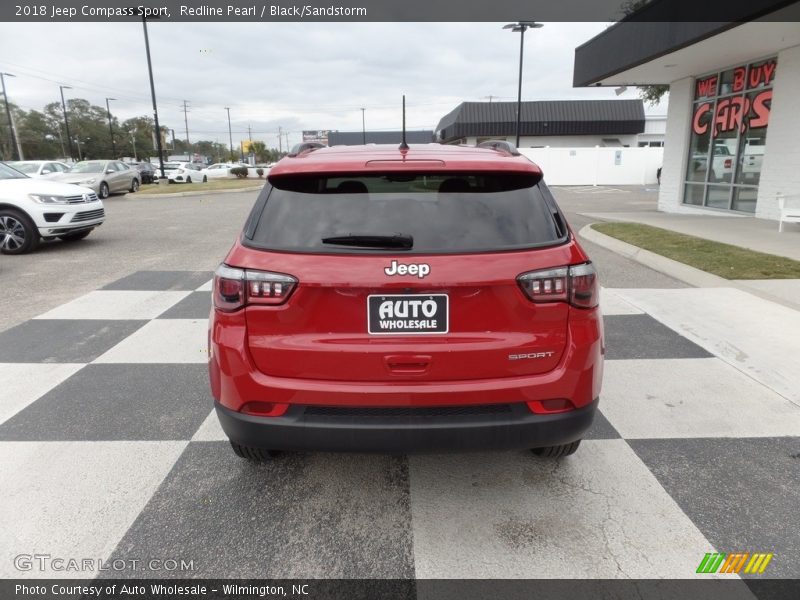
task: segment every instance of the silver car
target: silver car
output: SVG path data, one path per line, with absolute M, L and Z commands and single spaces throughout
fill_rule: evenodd
M 137 169 L 131 167 L 120 161 L 108 160 L 89 160 L 76 163 L 68 172 L 55 177 L 56 180 L 79 185 L 93 189 L 101 199 L 105 199 L 112 193 L 136 192 L 139 188 L 141 183 L 141 177 Z
M 51 178 L 69 171 L 69 166 L 62 162 L 57 161 L 35 160 L 27 161 L 12 161 L 6 162 L 7 165 L 33 178 Z

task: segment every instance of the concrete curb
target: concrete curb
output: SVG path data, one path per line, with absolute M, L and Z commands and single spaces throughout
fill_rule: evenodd
M 684 264 L 598 232 L 590 224 L 585 226 L 579 231 L 579 235 L 584 239 L 637 262 L 671 277 L 695 287 L 720 287 L 735 288 L 761 298 L 800 311 L 800 304 L 747 285 L 736 280 L 728 280 Z
M 590 224 L 585 226 L 580 230 L 579 235 L 587 240 L 674 278 L 696 287 L 735 287 L 733 282 L 690 266 L 627 243 L 594 230 Z
M 264 184 L 256 186 L 252 186 L 244 188 L 229 189 L 205 191 L 196 191 L 156 194 L 143 194 L 137 193 L 131 197 L 138 198 L 166 198 L 183 197 L 216 194 L 238 193 L 258 190 L 262 189 Z

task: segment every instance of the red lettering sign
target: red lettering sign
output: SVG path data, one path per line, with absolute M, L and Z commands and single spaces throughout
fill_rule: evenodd
M 697 81 L 696 92 L 696 97 L 707 97 L 716 95 L 717 83 L 717 75 Z
M 751 68 L 748 79 L 748 85 L 749 89 L 755 88 L 764 85 L 768 85 L 772 80 L 774 76 L 776 68 L 776 63 L 774 60 Z
M 772 90 L 764 90 L 752 100 L 745 95 L 722 98 L 717 101 L 716 110 L 711 114 L 713 103 L 707 102 L 698 105 L 694 113 L 692 121 L 692 130 L 698 136 L 706 134 L 710 123 L 713 123 L 713 133 L 715 137 L 722 133 L 738 130 L 743 134 L 750 128 L 766 127 L 768 125 L 772 95 Z
M 746 67 L 738 67 L 734 70 L 733 87 L 733 91 L 738 92 L 743 91 L 745 87 L 746 71 Z
M 753 112 L 755 113 L 755 117 L 751 118 L 749 122 L 749 127 L 756 128 L 761 127 L 765 127 L 768 125 L 772 96 L 772 90 L 765 90 L 757 95 L 753 102 Z
M 694 133 L 699 136 L 706 133 L 708 129 L 708 118 L 704 119 L 711 109 L 711 103 L 704 103 L 699 105 L 695 111 L 692 123 Z M 702 119 L 706 122 L 701 123 Z

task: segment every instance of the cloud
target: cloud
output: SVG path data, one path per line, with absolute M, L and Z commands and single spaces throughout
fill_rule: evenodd
M 361 130 L 361 106 L 366 108 L 367 129 L 397 129 L 401 126 L 400 95 L 407 95 L 409 128 L 434 128 L 440 118 L 463 100 L 516 99 L 519 35 L 502 30 L 499 23 L 150 23 L 149 30 L 160 122 L 175 130 L 176 137 L 185 137 L 182 100 L 189 101 L 189 138 L 228 141 L 226 106 L 230 106 L 234 143 L 247 138 L 249 125 L 255 138 L 277 147 L 277 127 L 290 132 L 290 143 L 298 142 L 301 129 Z M 111 110 L 121 119 L 152 113 L 142 31 L 140 23 L 4 23 L 0 25 L 0 68 L 18 76 L 9 81 L 9 98 L 26 109 L 39 109 L 58 98 L 58 83 L 73 86 L 68 95 L 104 105 L 106 97 L 115 97 Z M 612 89 L 572 89 L 573 48 L 605 29 L 603 23 L 547 23 L 544 28 L 526 33 L 523 87 L 523 99 L 616 98 Z M 634 89 L 622 97 L 636 97 Z

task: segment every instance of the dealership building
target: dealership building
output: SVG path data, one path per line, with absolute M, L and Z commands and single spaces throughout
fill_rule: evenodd
M 548 100 L 548 101 L 522 101 L 519 148 L 570 147 L 625 147 L 658 146 L 663 143 L 663 121 L 658 117 L 646 118 L 642 100 Z M 435 130 L 436 140 L 442 143 L 474 145 L 488 140 L 503 139 L 512 142 L 516 141 L 517 102 L 462 102 L 440 120 Z
M 783 6 L 757 22 L 667 22 L 660 12 L 666 3 L 655 1 L 575 49 L 574 86 L 628 86 L 669 84 L 669 99 L 658 209 L 670 212 L 695 212 L 726 211 L 776 220 L 780 195 L 800 204 L 800 111 L 796 103 L 800 97 L 800 3 L 773 2 L 775 7 Z

